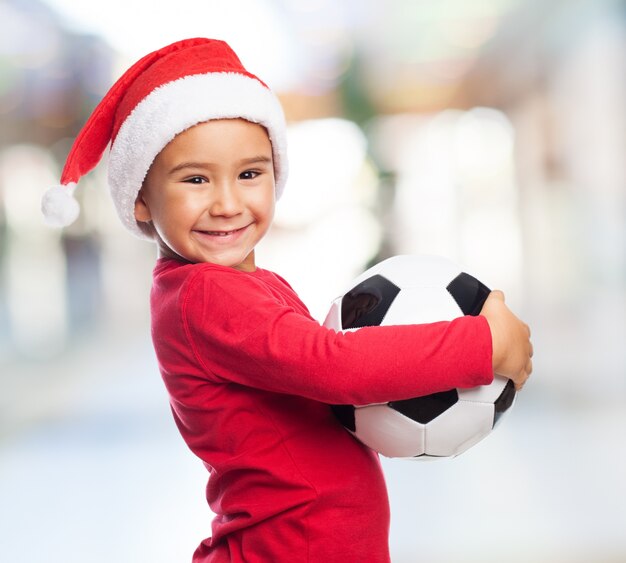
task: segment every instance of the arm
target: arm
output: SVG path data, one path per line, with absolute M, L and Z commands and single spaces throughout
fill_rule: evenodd
M 185 301 L 189 305 L 182 311 L 189 343 L 206 376 L 276 392 L 299 395 L 323 402 L 362 404 L 404 399 L 458 387 L 467 387 L 492 382 L 491 335 L 485 317 L 464 317 L 453 321 L 421 325 L 366 327 L 354 332 L 338 333 L 324 327 L 292 307 L 282 304 L 272 295 L 258 290 L 254 281 L 244 277 L 223 275 L 219 277 L 198 276 L 190 283 Z

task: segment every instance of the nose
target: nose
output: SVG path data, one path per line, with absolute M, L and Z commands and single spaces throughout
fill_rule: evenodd
M 232 217 L 242 212 L 242 202 L 237 190 L 236 186 L 229 182 L 223 182 L 215 184 L 209 208 L 209 213 L 214 216 Z

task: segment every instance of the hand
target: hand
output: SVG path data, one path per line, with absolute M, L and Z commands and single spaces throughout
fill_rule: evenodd
M 493 354 L 492 359 L 494 373 L 512 379 L 516 390 L 520 391 L 532 371 L 532 364 L 533 348 L 530 339 L 530 328 L 513 314 L 505 303 L 504 294 L 498 290 L 494 290 L 490 294 L 484 304 L 480 314 L 486 318 L 491 329 Z

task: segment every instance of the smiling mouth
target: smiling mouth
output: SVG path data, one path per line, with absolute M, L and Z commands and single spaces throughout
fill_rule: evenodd
M 221 237 L 223 236 L 227 236 L 234 233 L 238 231 L 239 229 L 231 231 L 201 231 L 204 233 L 208 235 Z
M 240 228 L 226 231 L 221 231 L 201 230 L 197 230 L 198 233 L 205 235 L 217 237 L 225 237 L 236 234 L 242 231 L 248 227 L 246 226 Z

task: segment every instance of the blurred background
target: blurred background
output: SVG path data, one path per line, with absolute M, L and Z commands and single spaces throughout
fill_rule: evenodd
M 148 300 L 155 248 L 125 233 L 107 196 L 104 164 L 83 180 L 77 194 L 84 210 L 78 222 L 62 232 L 45 227 L 38 211 L 41 194 L 57 180 L 73 139 L 97 102 L 123 70 L 143 54 L 186 36 L 226 38 L 249 69 L 264 79 L 281 97 L 289 123 L 291 175 L 272 230 L 259 249 L 257 262 L 286 276 L 321 322 L 332 299 L 366 266 L 396 253 L 428 253 L 449 256 L 488 285 L 504 289 L 510 306 L 532 326 L 536 371 L 506 420 L 492 435 L 457 459 L 427 463 L 384 459 L 392 510 L 391 547 L 393 562 L 626 562 L 626 143 L 626 4 L 616 0 L 254 0 L 153 2 L 132 0 L 92 3 L 69 0 L 0 0 L 0 560 L 4 562 L 187 562 L 198 543 L 210 534 L 210 513 L 204 501 L 205 471 L 176 433 L 150 345 Z

